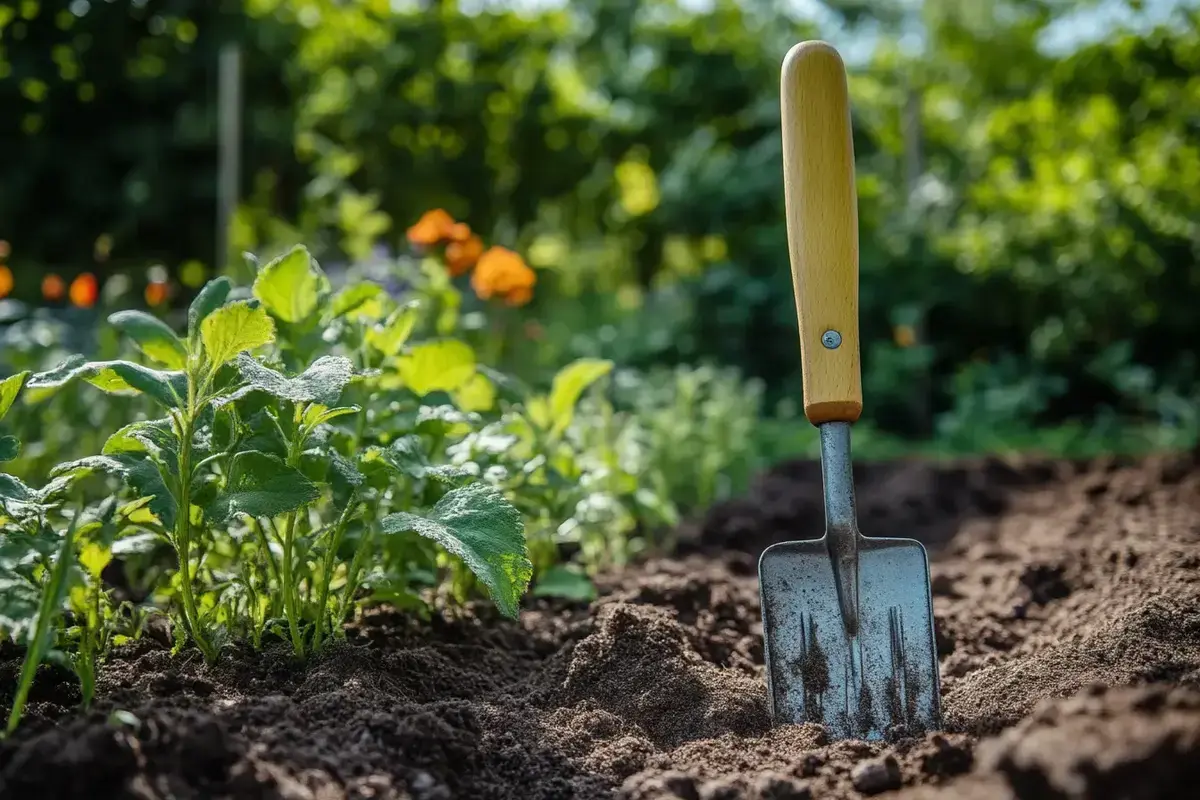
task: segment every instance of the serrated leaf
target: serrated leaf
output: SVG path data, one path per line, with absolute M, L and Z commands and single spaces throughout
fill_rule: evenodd
M 0 462 L 6 462 L 14 460 L 20 453 L 21 445 L 19 440 L 15 436 L 6 435 L 0 437 Z
M 253 306 L 247 301 L 239 301 L 219 308 L 206 317 L 201 325 L 201 337 L 209 360 L 216 365 L 225 364 L 243 352 L 253 350 L 274 341 L 275 335 L 274 323 L 262 306 Z
M 142 498 L 148 498 L 147 508 L 166 529 L 173 529 L 178 509 L 175 497 L 170 492 L 159 469 L 151 459 L 142 454 L 124 453 L 117 455 L 106 455 L 92 456 L 56 466 L 51 473 L 54 477 L 75 478 L 91 472 L 102 472 L 119 478 Z
M 532 592 L 533 596 L 561 598 L 578 601 L 590 601 L 595 599 L 597 595 L 596 587 L 587 575 L 580 571 L 563 565 L 554 565 L 539 577 Z
M 24 387 L 31 373 L 27 371 L 22 371 L 6 378 L 0 382 L 0 421 L 5 417 Z
M 205 509 L 212 522 L 221 523 L 238 513 L 256 517 L 272 517 L 298 509 L 316 500 L 320 495 L 319 489 L 298 470 L 289 466 L 280 458 L 258 451 L 245 451 L 235 455 L 230 464 L 230 478 L 225 490 Z
M 369 281 L 364 281 L 344 288 L 335 295 L 331 301 L 330 316 L 334 319 L 353 314 L 360 317 L 376 318 L 382 313 L 383 307 L 381 300 L 385 293 L 383 287 L 376 283 Z
M 26 384 L 26 390 L 43 393 L 59 389 L 77 379 L 81 379 L 108 393 L 119 394 L 144 393 L 168 409 L 180 408 L 187 396 L 187 377 L 182 371 L 162 371 L 125 361 L 86 362 L 82 357 L 72 357 L 50 371 L 39 373 L 30 377 Z
M 385 462 L 399 473 L 416 480 L 432 478 L 449 484 L 460 478 L 475 477 L 468 469 L 455 465 L 434 465 L 429 461 L 423 440 L 417 435 L 410 434 L 398 438 L 381 454 Z
M 411 335 L 418 319 L 418 307 L 416 303 L 410 303 L 404 307 L 396 310 L 382 323 L 374 326 L 367 331 L 366 338 L 368 344 L 379 352 L 387 356 L 394 356 L 399 354 Z
M 475 372 L 475 354 L 472 348 L 464 342 L 451 339 L 422 343 L 414 347 L 399 360 L 398 369 L 402 378 L 409 389 L 420 396 L 436 391 L 452 392 L 465 384 Z
M 186 365 L 187 349 L 172 329 L 159 319 L 147 313 L 136 310 L 124 310 L 111 315 L 108 320 L 116 329 L 131 339 L 142 353 L 170 369 L 176 370 L 181 369 Z
M 253 285 L 253 293 L 271 314 L 285 322 L 294 324 L 304 321 L 317 309 L 323 295 L 331 291 L 329 281 L 306 247 L 298 244 L 288 252 L 270 262 L 261 269 Z
M 150 455 L 157 459 L 174 473 L 177 469 L 179 441 L 169 419 L 162 419 L 153 421 L 139 421 L 126 426 L 110 436 L 101 450 L 103 455 L 140 454 Z
M 261 390 L 279 398 L 296 402 L 316 402 L 326 406 L 335 403 L 353 376 L 353 366 L 348 359 L 338 356 L 324 356 L 316 360 L 301 375 L 289 377 L 261 364 L 251 357 L 244 354 L 238 357 L 237 365 L 243 377 L 247 382 L 247 388 Z
M 518 616 L 520 598 L 528 586 L 533 570 L 527 551 L 521 514 L 497 489 L 481 482 L 448 491 L 425 516 L 402 512 L 389 515 L 382 520 L 382 529 L 387 535 L 413 532 L 430 539 L 461 559 L 488 588 L 493 601 L 504 615 L 513 618 Z
M 203 287 L 194 299 L 189 308 L 188 315 L 188 322 L 189 336 L 193 337 L 199 334 L 202 323 L 207 317 L 225 304 L 233 287 L 231 280 L 225 276 L 221 276 L 210 281 Z
M 549 414 L 552 425 L 551 435 L 559 435 L 567 429 L 573 419 L 577 402 L 587 388 L 612 371 L 613 361 L 587 358 L 574 361 L 559 371 L 554 377 L 549 397 Z

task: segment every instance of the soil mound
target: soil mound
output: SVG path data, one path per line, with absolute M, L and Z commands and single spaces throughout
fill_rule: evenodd
M 309 799 L 594 798 L 713 800 L 794 800 L 800 798 L 1188 797 L 1200 776 L 1200 459 L 1193 455 L 1138 461 L 867 465 L 859 469 L 861 525 L 869 534 L 914 536 L 929 544 L 947 731 L 895 743 L 831 742 L 819 725 L 771 727 L 766 715 L 755 556 L 772 542 L 821 534 L 820 467 L 797 461 L 764 475 L 750 496 L 719 507 L 685 533 L 685 553 L 599 578 L 600 598 L 589 605 L 532 599 L 518 623 L 500 619 L 486 603 L 438 613 L 427 623 L 390 611 L 373 611 L 349 629 L 347 641 L 304 667 L 291 662 L 283 642 L 227 654 L 211 669 L 190 652 L 176 658 L 152 639 L 119 650 L 101 672 L 95 710 L 77 714 L 78 691 L 59 667 L 41 669 L 26 724 L 0 747 L 0 798 Z M 0 704 L 11 696 L 19 663 L 13 648 L 0 649 Z

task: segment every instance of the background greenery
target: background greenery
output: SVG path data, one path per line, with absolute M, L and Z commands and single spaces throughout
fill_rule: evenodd
M 540 274 L 535 298 L 505 330 L 503 365 L 537 382 L 574 357 L 607 357 L 663 390 L 627 391 L 626 408 L 659 396 L 655 409 L 641 409 L 665 444 L 697 436 L 742 458 L 740 439 L 713 430 L 712 420 L 760 412 L 760 460 L 812 449 L 811 429 L 794 415 L 799 395 L 798 354 L 783 221 L 777 80 L 783 53 L 798 40 L 822 36 L 840 45 L 850 63 L 861 214 L 861 311 L 866 401 L 863 447 L 876 454 L 1027 449 L 1067 452 L 1190 445 L 1200 429 L 1196 386 L 1200 268 L 1200 13 L 1192 3 L 1107 2 L 1158 24 L 1090 27 L 1094 40 L 1050 48 L 1097 3 L 1045 0 L 808 1 L 799 12 L 777 2 L 589 0 L 517 10 L 476 3 L 307 0 L 12 0 L 0 3 L 0 238 L 10 242 L 15 296 L 36 303 L 43 272 L 143 275 L 147 266 L 237 271 L 242 249 L 271 254 L 302 241 L 330 268 L 404 248 L 404 229 L 428 208 L 443 207 L 486 237 L 524 253 Z M 229 252 L 216 259 L 217 53 L 229 41 L 240 45 L 244 66 L 243 200 L 232 226 Z M 698 383 L 715 386 L 691 417 L 673 413 Z M 678 490 L 706 500 L 723 491 L 682 481 Z M 707 363 L 741 373 L 688 371 Z

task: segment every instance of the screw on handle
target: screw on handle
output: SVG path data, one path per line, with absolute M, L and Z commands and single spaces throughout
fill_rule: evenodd
M 846 71 L 841 57 L 829 43 L 809 40 L 793 46 L 782 63 L 781 84 L 783 161 L 788 240 L 799 326 L 805 414 L 811 423 L 854 422 L 861 416 L 862 404 L 858 316 L 858 220 L 854 159 Z

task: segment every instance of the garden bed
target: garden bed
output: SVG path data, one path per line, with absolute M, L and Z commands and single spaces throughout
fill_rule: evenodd
M 891 744 L 827 743 L 816 725 L 770 728 L 766 714 L 755 556 L 770 542 L 818 535 L 823 524 L 818 464 L 782 463 L 760 480 L 749 497 L 720 505 L 682 534 L 680 553 L 600 578 L 600 599 L 591 604 L 529 599 L 519 622 L 504 621 L 488 603 L 438 614 L 427 624 L 393 612 L 373 611 L 350 631 L 349 641 L 298 669 L 281 642 L 260 653 L 225 654 L 212 669 L 191 649 L 172 659 L 165 634 L 119 649 L 100 673 L 95 711 L 83 718 L 72 708 L 79 698 L 74 676 L 43 666 L 20 731 L 0 746 L 0 796 L 7 798 L 428 798 L 752 798 L 855 797 L 899 788 L 898 797 L 1184 797 L 1200 777 L 1200 462 L 1200 453 L 1139 461 L 1000 463 L 866 465 L 858 469 L 860 521 L 867 535 L 914 535 L 930 548 L 947 733 Z M 11 697 L 21 662 L 10 649 L 0 660 L 0 697 Z

